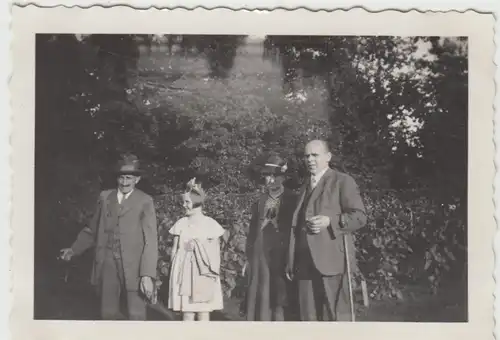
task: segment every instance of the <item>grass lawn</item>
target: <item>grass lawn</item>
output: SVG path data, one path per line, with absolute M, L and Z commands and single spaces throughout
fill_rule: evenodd
M 370 300 L 370 307 L 366 308 L 358 304 L 357 313 L 357 321 L 364 322 L 376 321 L 399 322 L 467 322 L 467 314 L 464 300 L 463 287 L 456 285 L 441 290 L 439 295 L 433 295 L 419 287 L 411 286 L 405 290 L 405 300 L 401 301 L 388 300 L 382 301 Z M 98 308 L 98 300 L 88 284 L 88 270 L 76 267 L 71 271 L 67 284 L 62 279 L 61 271 L 45 269 L 43 276 L 39 274 L 36 284 L 35 307 L 35 319 L 84 320 L 99 319 Z M 239 305 L 242 300 L 233 298 L 224 300 L 224 310 L 212 313 L 211 318 L 217 321 L 243 321 L 243 317 L 239 313 Z M 167 310 L 163 305 L 156 305 L 148 309 L 148 320 L 160 320 L 164 321 L 181 319 L 179 315 Z
M 206 61 L 202 58 L 186 58 L 175 56 L 171 57 L 162 52 L 156 51 L 149 55 L 143 54 L 139 61 L 139 70 L 141 81 L 164 88 L 160 95 L 166 99 L 185 115 L 213 115 L 215 119 L 223 115 L 229 116 L 239 120 L 251 120 L 257 114 L 265 113 L 271 115 L 290 116 L 292 119 L 298 115 L 308 115 L 312 120 L 327 122 L 328 117 L 326 111 L 326 93 L 324 88 L 320 86 L 308 86 L 305 90 L 307 101 L 294 105 L 284 98 L 282 88 L 282 79 L 280 67 L 267 60 L 262 59 L 260 51 L 252 45 L 247 52 L 244 48 L 237 56 L 230 77 L 224 81 L 210 79 Z M 158 98 L 151 98 L 150 102 L 158 102 Z
M 94 293 L 88 284 L 89 267 L 83 264 L 91 258 L 78 260 L 71 266 L 65 266 L 61 263 L 38 269 L 36 274 L 35 299 L 35 319 L 86 320 L 98 319 L 98 301 Z M 450 282 L 436 296 L 418 286 L 408 286 L 404 291 L 405 300 L 401 301 L 390 300 L 380 301 L 370 300 L 370 307 L 365 309 L 359 301 L 357 311 L 357 321 L 420 322 L 467 322 L 466 296 L 464 286 Z M 224 311 L 211 313 L 212 320 L 225 321 L 242 321 L 243 319 L 239 312 L 240 299 L 233 298 L 224 300 Z M 167 310 L 164 306 L 158 305 L 149 309 L 148 320 L 166 320 L 179 319 L 179 315 Z M 67 281 L 62 280 L 66 275 Z M 70 268 L 67 272 L 63 268 Z

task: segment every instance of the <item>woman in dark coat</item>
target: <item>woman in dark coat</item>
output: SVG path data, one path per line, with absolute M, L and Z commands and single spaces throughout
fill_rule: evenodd
M 284 187 L 286 163 L 280 156 L 272 155 L 263 159 L 263 164 L 255 164 L 252 170 L 257 172 L 266 183 L 266 190 L 252 207 L 252 215 L 247 238 L 246 254 L 248 261 L 246 268 L 246 275 L 248 282 L 244 306 L 247 321 L 283 321 L 289 318 L 285 316 L 287 310 L 289 285 L 285 275 L 285 262 L 292 217 L 295 205 L 295 196 L 292 191 Z

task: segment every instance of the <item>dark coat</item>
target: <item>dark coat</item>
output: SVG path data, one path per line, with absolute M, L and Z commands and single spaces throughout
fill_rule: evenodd
M 104 231 L 114 224 L 119 228 L 119 236 L 121 247 L 121 253 L 125 277 L 126 289 L 130 291 L 138 290 L 140 277 L 145 276 L 156 278 L 158 254 L 157 223 L 153 198 L 136 188 L 120 206 L 118 202 L 116 189 L 101 192 L 95 213 L 89 225 L 80 232 L 72 247 L 73 251 L 77 255 L 92 247 L 95 247 L 95 255 L 91 278 L 91 283 L 96 286 L 100 283 L 102 268 L 108 243 L 108 234 Z
M 252 208 L 252 216 L 249 228 L 246 251 L 248 262 L 248 269 L 247 273 L 248 285 L 245 302 L 247 319 L 258 321 L 271 321 L 273 310 L 277 307 L 282 307 L 287 304 L 287 284 L 285 276 L 285 268 L 288 244 L 292 223 L 292 217 L 296 202 L 296 197 L 292 191 L 286 189 L 282 195 L 277 219 L 278 228 L 274 230 L 273 226 L 262 227 L 265 222 L 265 205 L 268 195 L 262 195 Z
M 316 234 L 307 234 L 307 240 L 314 265 L 321 274 L 327 276 L 345 273 L 345 250 L 340 222 L 342 216 L 345 226 L 343 230 L 347 232 L 347 244 L 349 252 L 349 257 L 353 268 L 356 267 L 353 237 L 351 233 L 364 226 L 367 220 L 364 205 L 357 185 L 352 177 L 344 173 L 328 169 L 311 193 L 308 201 L 304 203 L 306 190 L 310 183 L 305 183 L 301 189 L 298 201 L 293 215 L 292 226 L 294 230 L 304 222 L 297 219 L 303 203 L 307 204 L 305 214 L 305 219 L 318 215 L 324 215 L 330 217 L 330 225 Z M 296 241 L 295 232 L 290 232 L 287 268 L 294 268 L 295 246 Z

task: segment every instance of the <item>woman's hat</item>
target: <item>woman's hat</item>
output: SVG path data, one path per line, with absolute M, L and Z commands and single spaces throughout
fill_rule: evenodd
M 283 158 L 276 154 L 268 154 L 257 158 L 250 167 L 250 172 L 254 174 L 258 174 L 262 176 L 270 174 L 273 175 L 283 175 L 287 170 L 287 163 Z
M 138 176 L 142 174 L 142 169 L 141 171 L 139 159 L 135 155 L 131 154 L 125 154 L 127 155 L 122 155 L 121 159 L 118 161 L 115 170 L 115 172 L 119 175 L 127 174 L 134 175 Z

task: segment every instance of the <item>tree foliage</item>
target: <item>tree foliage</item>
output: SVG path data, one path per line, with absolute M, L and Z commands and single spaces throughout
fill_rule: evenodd
M 413 38 L 387 37 L 321 37 L 267 36 L 264 57 L 271 57 L 281 65 L 285 91 L 295 91 L 298 81 L 311 77 L 321 80 L 329 93 L 330 117 L 333 144 L 341 145 L 344 154 L 357 154 L 359 160 L 369 167 L 377 166 L 393 181 L 392 186 L 404 186 L 416 178 L 429 184 L 436 177 L 447 176 L 450 171 L 465 174 L 464 164 L 467 139 L 467 62 L 466 39 Z M 417 50 L 424 48 L 431 44 L 427 58 L 416 56 Z M 443 143 L 449 144 L 454 151 L 453 157 L 442 157 L 448 148 L 442 147 Z M 449 188 L 467 182 L 456 178 Z M 456 100 L 456 94 L 463 94 Z M 449 124 L 446 127 L 437 124 Z
M 358 240 L 361 264 L 376 287 L 374 294 L 378 296 L 401 296 L 395 282 L 421 279 L 422 275 L 428 279 L 431 287 L 435 290 L 443 276 L 443 271 L 450 270 L 458 253 L 463 258 L 466 245 L 465 216 L 467 177 L 467 40 L 463 38 L 337 37 L 299 37 L 267 36 L 265 44 L 264 58 L 271 58 L 282 66 L 284 92 L 297 91 L 297 83 L 312 77 L 321 81 L 329 94 L 331 139 L 343 156 L 361 164 L 355 170 L 367 188 L 377 193 L 375 201 L 369 194 L 365 198 L 371 216 L 368 227 Z M 418 196 L 417 188 L 428 188 L 423 196 Z M 383 195 L 387 186 L 399 190 Z M 427 55 L 416 56 L 416 52 L 427 49 Z M 408 191 L 415 193 L 408 198 L 403 193 Z M 465 268 L 458 266 L 454 270 L 461 272 Z M 410 219 L 404 217 L 407 213 L 414 217 Z

